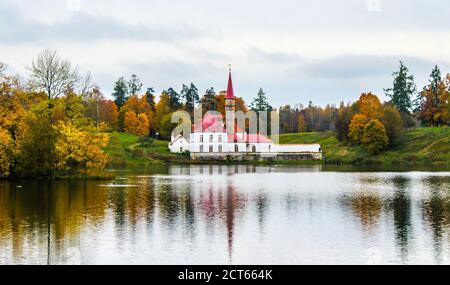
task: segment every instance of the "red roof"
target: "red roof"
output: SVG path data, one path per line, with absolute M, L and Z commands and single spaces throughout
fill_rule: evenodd
M 223 121 L 222 116 L 218 114 L 216 115 L 210 114 L 212 113 L 207 113 L 203 118 L 201 126 L 199 124 L 195 124 L 194 127 L 194 131 L 197 132 L 206 132 L 204 131 L 213 132 L 224 132 L 224 125 Z
M 235 98 L 233 88 L 232 80 L 231 71 L 229 73 L 228 84 L 226 96 L 225 98 L 228 99 L 233 99 Z

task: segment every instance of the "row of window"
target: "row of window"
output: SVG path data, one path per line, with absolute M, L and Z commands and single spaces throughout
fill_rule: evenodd
M 209 142 L 214 142 L 214 137 L 211 133 L 211 135 L 209 135 Z M 200 135 L 200 142 L 204 142 L 204 136 L 202 135 Z M 218 138 L 218 142 L 222 142 L 222 135 L 219 135 Z
M 219 145 L 218 147 L 218 151 L 219 153 L 223 152 L 223 148 L 222 145 Z M 210 145 L 208 151 L 209 152 L 214 152 L 214 150 L 213 145 Z M 239 146 L 237 145 L 234 146 L 234 151 L 237 152 L 239 152 Z M 200 145 L 200 152 L 204 152 L 204 146 L 202 145 Z M 256 146 L 252 146 L 252 152 L 256 152 Z M 270 150 L 270 145 L 269 148 Z

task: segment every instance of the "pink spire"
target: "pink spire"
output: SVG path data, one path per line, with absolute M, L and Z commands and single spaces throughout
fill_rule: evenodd
M 225 98 L 228 99 L 233 99 L 235 98 L 233 88 L 231 72 L 231 68 L 230 67 L 229 73 L 228 84 L 226 96 Z

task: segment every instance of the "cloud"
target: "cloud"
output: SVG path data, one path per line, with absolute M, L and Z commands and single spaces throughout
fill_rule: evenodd
M 99 15 L 90 15 L 80 11 L 76 11 L 69 14 L 64 21 L 60 21 L 51 23 L 46 23 L 32 19 L 27 20 L 21 15 L 21 11 L 16 7 L 0 3 L 0 36 L 2 44 L 46 43 L 49 42 L 84 42 L 92 44 L 97 41 L 104 40 L 112 41 L 117 40 L 131 40 L 165 42 L 174 42 L 190 40 L 194 40 L 203 35 L 201 30 L 179 21 L 169 26 L 165 25 L 155 25 L 151 27 L 144 24 L 132 24 L 123 22 L 111 17 L 107 17 Z

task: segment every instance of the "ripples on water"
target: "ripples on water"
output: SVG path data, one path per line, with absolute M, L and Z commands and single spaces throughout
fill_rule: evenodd
M 298 167 L 231 166 L 172 166 L 161 171 L 117 172 L 118 179 L 109 182 L 45 181 L 0 182 L 0 264 L 246 264 L 393 264 L 412 263 L 429 264 L 450 262 L 450 172 L 350 172 L 324 171 L 321 166 Z

